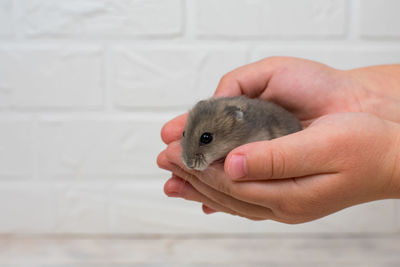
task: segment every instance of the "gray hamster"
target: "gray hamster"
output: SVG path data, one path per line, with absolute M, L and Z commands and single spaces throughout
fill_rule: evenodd
M 181 140 L 183 162 L 187 168 L 201 171 L 206 169 L 209 165 L 215 161 L 224 159 L 228 153 L 236 147 L 247 143 L 264 140 L 268 140 L 299 131 L 302 129 L 300 122 L 289 112 L 274 103 L 258 99 L 252 99 L 242 96 L 237 97 L 213 98 L 198 102 L 190 111 Z

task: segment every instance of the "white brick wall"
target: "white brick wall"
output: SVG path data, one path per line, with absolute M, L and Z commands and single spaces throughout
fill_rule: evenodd
M 85 38 L 89 36 L 113 36 L 117 37 L 126 36 L 149 36 L 162 37 L 180 34 L 182 29 L 182 11 L 183 5 L 181 0 L 122 0 L 118 1 L 100 0 L 74 0 L 64 1 L 42 0 L 21 0 L 20 20 L 23 33 L 31 37 L 55 36 L 62 37 L 68 37 Z
M 392 200 L 375 202 L 348 209 L 313 223 L 291 226 L 270 222 L 252 222 L 221 214 L 209 216 L 203 215 L 198 204 L 165 197 L 162 191 L 163 183 L 170 175 L 158 169 L 155 162 L 157 154 L 164 147 L 158 134 L 164 122 L 187 109 L 198 100 L 211 95 L 223 74 L 246 63 L 269 56 L 286 55 L 309 58 L 343 69 L 368 65 L 400 62 L 400 35 L 399 2 L 394 0 L 307 0 L 303 1 L 289 0 L 218 0 L 83 0 L 63 1 L 41 0 L 0 0 L 0 197 L 0 233 L 137 233 L 288 232 L 389 232 L 400 231 L 400 202 Z
M 159 133 L 163 121 L 159 119 L 155 120 L 147 117 L 140 119 L 122 119 L 114 117 L 104 119 L 82 119 L 78 118 L 70 119 L 44 119 L 38 123 L 33 137 L 37 150 L 35 154 L 36 161 L 36 175 L 38 179 L 83 179 L 87 178 L 94 179 L 113 179 L 124 178 L 133 179 L 137 176 L 161 175 L 163 172 L 155 167 L 154 159 L 159 151 L 163 149 Z
M 197 15 L 197 22 L 199 34 L 203 36 L 224 37 L 224 36 L 237 37 L 255 37 L 282 36 L 294 38 L 315 37 L 319 36 L 324 37 L 333 37 L 344 36 L 345 32 L 347 4 L 345 0 L 332 0 L 328 1 L 312 0 L 295 1 L 291 0 L 283 0 L 279 1 L 273 0 L 221 0 L 217 1 L 209 0 L 197 0 L 196 3 L 198 8 Z
M 281 55 L 291 56 L 305 58 L 325 63 L 333 67 L 340 69 L 348 69 L 361 67 L 370 65 L 385 64 L 399 64 L 400 60 L 400 46 L 397 44 L 388 44 L 374 45 L 362 44 L 355 46 L 344 46 L 340 44 L 328 45 L 299 44 L 295 45 L 284 45 L 280 44 L 278 45 L 257 46 L 251 49 L 251 57 L 252 61 L 258 60 L 268 56 Z
M 400 38 L 400 17 L 398 12 L 400 9 L 400 2 L 396 0 L 367 0 L 363 1 L 360 1 L 361 13 L 361 21 L 360 23 L 361 33 L 363 36 L 375 38 L 384 37 L 390 38 L 391 37 L 396 38 Z M 386 8 L 382 9 L 381 7 L 383 4 Z
M 178 47 L 170 48 L 156 47 L 151 49 L 145 48 L 119 47 L 110 51 L 110 87 L 112 87 L 114 92 L 114 102 L 116 106 L 123 107 L 139 107 L 143 108 L 187 106 L 195 102 L 192 100 L 199 100 L 210 96 L 213 92 L 221 76 L 228 71 L 246 63 L 245 50 L 236 49 L 210 48 L 204 47 L 196 48 Z
M 22 121 L 20 120 L 9 120 L 7 121 L 0 121 L 0 175 L 1 179 L 10 179 L 31 178 L 33 169 L 32 146 L 32 123 L 27 120 Z
M 10 35 L 12 35 L 13 31 L 14 20 L 12 15 L 13 13 L 13 1 L 11 0 L 4 0 L 0 2 L 0 37 Z
M 55 222 L 57 215 L 59 192 L 54 184 L 50 183 L 43 183 L 28 181 L 16 181 L 2 180 L 0 188 L 0 210 L 2 215 L 1 218 L 1 232 L 22 233 L 39 232 L 51 232 L 55 230 Z
M 8 45 L 0 48 L 0 94 L 3 99 L 0 104 L 11 108 L 16 107 L 25 108 L 29 107 L 62 108 L 75 108 L 82 107 L 87 108 L 100 107 L 103 103 L 104 86 L 103 59 L 103 51 L 98 48 L 75 47 L 58 45 L 58 47 L 53 47 L 34 45 L 20 47 L 18 46 Z

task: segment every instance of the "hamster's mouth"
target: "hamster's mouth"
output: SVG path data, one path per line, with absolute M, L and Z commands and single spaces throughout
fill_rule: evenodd
M 211 164 L 220 164 L 224 165 L 224 164 L 226 157 L 222 157 L 220 158 L 215 160 L 211 163 L 209 163 L 203 158 L 199 158 L 195 160 L 195 162 L 189 165 L 184 159 L 183 162 L 186 167 L 187 168 L 191 170 L 203 171 L 207 169 Z
M 200 171 L 203 171 L 207 169 L 210 165 L 215 164 L 220 164 L 224 165 L 225 159 L 225 157 L 221 157 L 223 158 L 220 158 L 216 160 L 214 160 L 211 164 L 206 162 L 202 162 L 201 164 L 196 165 L 193 169 Z
M 221 157 L 223 158 L 220 158 L 214 161 L 213 163 L 217 163 L 224 164 L 226 157 Z
M 209 165 L 209 163 L 203 158 L 205 157 L 198 157 L 193 161 L 189 161 L 189 162 L 182 157 L 182 160 L 184 164 L 187 169 L 192 170 L 202 171 L 206 169 Z
M 203 171 L 207 169 L 209 165 L 210 164 L 202 164 L 204 165 L 199 165 L 192 168 L 193 169 L 199 171 Z

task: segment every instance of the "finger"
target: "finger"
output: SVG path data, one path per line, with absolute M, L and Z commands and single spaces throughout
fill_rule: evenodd
M 220 211 L 234 215 L 238 215 L 237 213 L 231 210 L 216 203 L 197 191 L 190 183 L 174 174 L 165 184 L 164 187 L 164 191 L 167 196 L 172 197 L 179 197 L 191 201 L 199 202 L 203 204 L 208 206 L 210 210 L 216 210 Z
M 168 197 L 171 192 L 173 197 L 180 197 L 190 201 L 200 202 L 210 208 L 211 210 L 216 211 L 224 212 L 232 215 L 236 215 L 254 220 L 260 220 L 265 218 L 254 217 L 247 214 L 241 214 L 241 213 L 219 204 L 197 190 L 186 180 L 179 177 L 174 173 L 172 177 L 167 181 L 164 187 L 164 190 Z
M 182 177 L 190 183 L 199 192 L 214 202 L 230 209 L 227 213 L 236 214 L 255 220 L 268 219 L 289 223 L 296 223 L 310 220 L 313 214 L 307 214 L 305 208 L 314 203 L 315 199 L 321 199 L 321 191 L 329 197 L 329 192 L 325 192 L 328 188 L 332 189 L 329 182 L 335 173 L 320 174 L 296 178 L 284 179 L 275 179 L 264 181 L 258 181 L 234 182 L 224 174 L 223 167 L 216 164 L 211 166 L 206 170 L 202 172 L 196 172 L 197 177 L 189 173 L 185 173 L 183 169 L 171 162 L 171 171 Z M 266 209 L 254 210 L 254 207 L 261 207 Z M 180 158 L 176 157 L 173 162 L 179 162 Z M 169 146 L 176 145 L 175 149 L 180 148 L 176 143 Z M 247 204 L 244 206 L 240 205 L 240 202 Z M 174 156 L 171 153 L 169 160 Z M 221 195 L 221 191 L 226 193 Z M 231 196 L 231 198 L 226 198 L 226 196 Z
M 169 197 L 182 197 L 182 192 L 184 191 L 191 190 L 186 187 L 191 187 L 191 185 L 189 184 L 181 178 L 177 176 L 173 175 L 172 176 L 169 180 L 168 178 L 167 182 L 164 185 L 164 193 Z
M 298 177 L 319 173 L 331 173 L 337 171 L 336 167 L 335 160 L 340 159 L 334 155 L 342 150 L 336 148 L 340 143 L 340 129 L 331 129 L 324 127 L 311 126 L 306 129 L 299 132 L 268 141 L 264 141 L 246 144 L 231 151 L 226 158 L 224 167 L 227 174 L 232 180 L 259 180 L 276 179 Z
M 157 160 L 157 164 L 159 168 L 169 171 L 171 171 L 173 167 L 171 163 L 168 160 L 166 154 L 167 156 L 167 152 L 168 151 L 164 150 L 158 155 Z
M 214 210 L 207 206 L 203 204 L 202 207 L 203 212 L 206 214 L 211 214 L 216 212 L 218 211 Z
M 232 191 L 233 182 L 226 178 L 221 180 L 229 183 L 217 185 L 219 180 L 206 174 L 204 175 L 200 172 L 196 171 L 191 172 L 185 168 L 180 157 L 181 151 L 180 146 L 178 142 L 173 142 L 167 147 L 165 154 L 169 163 L 168 169 L 177 175 L 183 178 L 187 181 L 198 191 L 202 194 L 208 197 L 208 198 L 222 206 L 227 207 L 238 214 L 246 214 L 246 217 L 252 217 L 252 219 L 259 218 L 269 219 L 273 218 L 273 213 L 269 208 L 242 201 L 224 193 Z M 203 176 L 208 176 L 206 180 L 214 180 L 212 184 L 215 188 L 211 187 L 198 179 Z M 222 167 L 218 175 L 224 175 Z M 212 175 L 217 174 L 216 172 L 208 172 Z M 194 175 L 200 175 L 198 177 Z
M 194 174 L 200 182 L 215 190 L 243 202 L 250 203 L 259 206 L 271 208 L 275 208 L 277 205 L 276 203 L 280 196 L 279 191 L 272 191 L 266 184 L 266 188 L 262 187 L 262 190 L 258 183 L 248 183 L 244 184 L 235 182 L 227 176 L 222 165 L 218 164 L 212 164 L 204 171 L 200 172 L 196 171 L 192 171 L 192 176 Z M 185 170 L 189 173 L 191 171 L 186 169 L 181 159 L 181 145 L 177 142 L 172 142 L 163 153 L 162 158 L 164 168 L 172 172 L 176 172 L 176 167 L 179 167 L 181 172 Z M 263 190 L 270 193 L 266 194 L 262 193 Z M 260 197 L 253 193 L 255 192 L 260 195 Z M 204 193 L 209 195 L 210 193 Z
M 255 219 L 261 217 L 265 219 L 270 219 L 278 221 L 282 221 L 283 216 L 281 210 L 292 199 L 307 192 L 307 187 L 310 188 L 310 184 L 305 184 L 311 180 L 305 177 L 301 177 L 296 182 L 295 179 L 275 179 L 264 181 L 256 181 L 236 182 L 229 178 L 224 171 L 224 166 L 217 164 L 212 164 L 205 171 L 199 172 L 194 172 L 196 177 L 192 180 L 193 173 L 185 173 L 183 164 L 180 158 L 180 148 L 179 143 L 175 142 L 170 144 L 164 154 L 168 158 L 169 170 L 188 180 L 196 189 L 199 192 L 223 206 L 227 206 L 239 214 L 243 213 L 232 207 L 235 203 L 229 199 L 225 200 L 223 196 L 229 196 L 236 201 L 239 201 L 261 207 L 266 209 L 260 210 L 258 214 L 252 214 Z M 252 206 L 246 206 L 245 209 L 251 210 Z M 223 193 L 222 197 L 214 192 Z M 300 185 L 307 185 L 307 186 L 298 186 Z M 247 211 L 245 214 L 249 214 Z M 201 185 L 196 184 L 201 183 Z M 205 185 L 208 187 L 203 187 Z
M 197 177 L 192 174 L 185 171 L 181 168 L 179 166 L 175 166 L 173 173 L 187 181 L 200 193 L 219 205 L 225 207 L 225 209 L 228 209 L 228 213 L 234 214 L 245 217 L 255 220 L 266 219 L 273 219 L 274 217 L 272 211 L 268 208 L 245 202 L 232 197 L 214 189 L 200 181 Z M 211 206 L 206 203 L 203 203 L 214 209 L 219 210 Z
M 182 137 L 182 133 L 184 129 L 187 118 L 188 113 L 186 113 L 177 117 L 166 123 L 163 127 L 161 131 L 161 137 L 164 143 L 167 144 L 180 139 Z
M 266 89 L 270 80 L 273 75 L 274 71 L 282 62 L 286 58 L 278 58 L 269 58 L 258 61 L 238 68 L 230 72 L 223 76 L 219 83 L 214 96 L 221 97 L 233 96 L 242 95 L 246 95 L 250 97 L 257 97 L 261 95 Z

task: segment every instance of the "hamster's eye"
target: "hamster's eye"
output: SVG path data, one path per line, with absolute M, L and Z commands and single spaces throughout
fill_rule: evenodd
M 202 145 L 209 144 L 213 139 L 213 137 L 211 133 L 207 132 L 206 132 L 202 134 L 200 138 L 200 145 Z
M 183 138 L 185 135 L 185 131 L 183 131 L 182 136 Z

